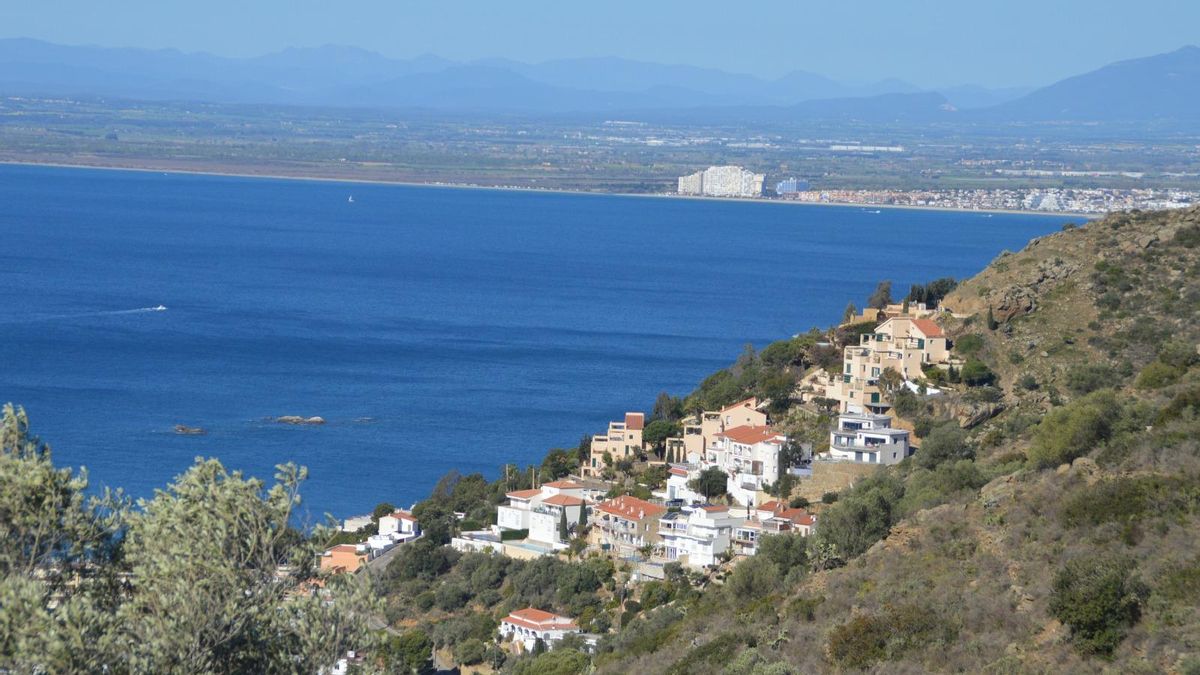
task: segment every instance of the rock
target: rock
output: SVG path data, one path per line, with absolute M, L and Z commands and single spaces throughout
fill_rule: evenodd
M 275 421 L 282 424 L 299 425 L 324 425 L 326 422 L 322 417 L 316 416 L 306 418 L 299 416 L 288 415 L 278 417 Z
M 207 431 L 199 427 L 192 427 L 181 424 L 176 424 L 174 427 L 174 433 L 182 435 L 205 435 Z

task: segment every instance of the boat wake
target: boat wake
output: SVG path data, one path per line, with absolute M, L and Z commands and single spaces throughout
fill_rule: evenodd
M 36 316 L 8 321 L 0 321 L 0 324 L 29 323 L 87 318 L 138 314 L 158 312 L 165 312 L 168 308 L 162 304 L 155 306 L 121 310 L 113 310 L 42 316 Z

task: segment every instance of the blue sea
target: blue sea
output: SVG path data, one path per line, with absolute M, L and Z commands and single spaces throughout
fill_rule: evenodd
M 135 497 L 149 497 L 202 455 L 269 480 L 277 463 L 295 461 L 311 470 L 303 492 L 308 520 L 362 513 L 383 500 L 404 506 L 424 497 L 439 477 L 452 469 L 495 476 L 503 462 L 535 463 L 551 447 L 569 447 L 629 409 L 648 409 L 658 391 L 686 394 L 707 374 L 729 364 L 742 349 L 836 322 L 849 300 L 860 305 L 880 279 L 891 279 L 901 295 L 911 283 L 975 273 L 1000 252 L 1060 228 L 1070 218 L 829 207 L 316 182 L 2 165 L 0 172 L 0 346 L 0 399 L 22 404 L 59 465 L 87 466 L 93 485 L 121 486 Z M 324 427 L 292 427 L 270 421 L 280 415 L 322 416 Z M 175 424 L 204 427 L 204 436 L 175 435 Z

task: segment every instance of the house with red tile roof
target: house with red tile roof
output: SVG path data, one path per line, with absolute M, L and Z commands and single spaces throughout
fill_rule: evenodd
M 417 518 L 409 511 L 397 510 L 391 513 L 381 517 L 378 524 L 378 534 L 389 537 L 395 542 L 407 541 L 420 535 L 420 528 Z
M 643 412 L 627 412 L 622 420 L 609 422 L 607 433 L 594 435 L 591 440 L 590 450 L 581 470 L 582 476 L 599 477 L 609 463 L 638 456 L 644 451 L 643 434 L 646 420 Z
M 940 326 L 934 319 L 897 316 L 883 321 L 872 332 L 861 334 L 859 344 L 847 346 L 844 351 L 842 373 L 833 379 L 826 389 L 826 397 L 838 400 L 840 412 L 885 414 L 892 406 L 879 386 L 879 379 L 886 370 L 894 370 L 905 382 L 923 378 L 923 369 L 932 366 L 948 365 L 950 357 L 950 342 Z
M 560 536 L 561 521 L 565 516 L 568 529 L 572 530 L 586 520 L 587 503 L 583 496 L 585 486 L 568 480 L 561 480 L 547 483 L 537 488 L 507 492 L 508 503 L 497 507 L 497 525 L 499 530 L 528 530 L 528 539 L 546 545 L 552 548 L 565 545 Z
M 705 467 L 716 466 L 728 475 L 727 492 L 741 504 L 753 505 L 757 493 L 776 481 L 780 473 L 780 455 L 789 438 L 770 426 L 738 426 L 717 434 L 705 461 Z
M 321 571 L 336 573 L 355 572 L 361 567 L 366 564 L 369 558 L 369 553 L 364 545 L 348 544 L 340 544 L 328 549 L 320 556 L 319 567 Z
M 531 607 L 513 611 L 500 622 L 498 641 L 508 641 L 517 646 L 518 650 L 528 652 L 534 650 L 536 643 L 540 640 L 545 647 L 551 649 L 568 634 L 579 633 L 580 629 L 572 619 Z
M 658 528 L 658 518 L 668 511 L 667 507 L 627 495 L 599 502 L 593 510 L 592 524 L 596 526 L 603 544 L 615 549 L 628 551 L 659 543 Z

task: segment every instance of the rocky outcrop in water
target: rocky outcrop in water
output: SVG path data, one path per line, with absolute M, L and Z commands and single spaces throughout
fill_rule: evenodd
M 282 424 L 297 425 L 322 425 L 326 423 L 325 419 L 319 416 L 306 417 L 298 416 L 289 415 L 276 417 L 275 421 Z

